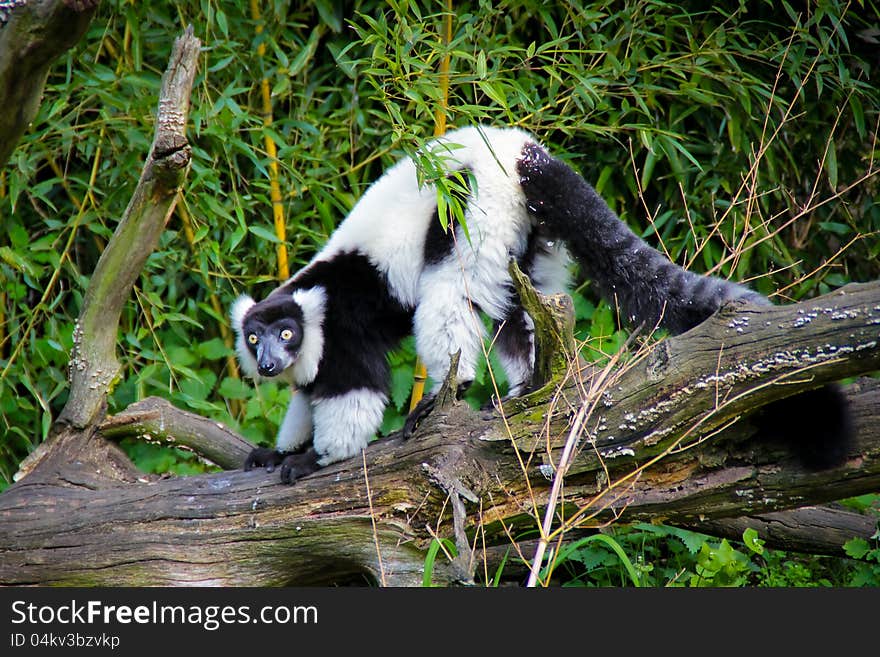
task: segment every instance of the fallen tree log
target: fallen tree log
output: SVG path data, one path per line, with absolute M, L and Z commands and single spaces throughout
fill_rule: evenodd
M 271 585 L 338 581 L 361 575 L 390 584 L 420 583 L 425 550 L 434 535 L 461 536 L 476 550 L 469 560 L 478 566 L 482 548 L 533 533 L 550 489 L 546 474 L 556 440 L 535 440 L 535 436 L 564 434 L 572 416 L 552 407 L 586 383 L 584 378 L 561 387 L 544 402 L 522 403 L 506 420 L 514 440 L 498 440 L 503 421 L 498 411 L 475 411 L 460 403 L 433 412 L 410 441 L 394 438 L 378 441 L 358 460 L 335 464 L 290 486 L 280 485 L 276 473 L 231 471 L 192 477 L 154 479 L 108 466 L 112 449 L 100 434 L 68 428 L 55 442 L 68 458 L 48 461 L 1 495 L 0 582 L 13 583 L 116 585 L 171 584 Z M 634 453 L 603 459 L 599 449 L 583 449 L 572 464 L 559 513 L 566 528 L 597 526 L 615 520 L 656 520 L 699 528 L 701 522 L 813 505 L 880 489 L 880 382 L 865 378 L 847 388 L 857 423 L 858 439 L 843 465 L 819 472 L 806 470 L 781 446 L 752 440 L 753 429 L 746 418 L 706 436 L 694 435 L 689 449 L 674 435 L 644 447 L 644 429 L 622 429 L 615 447 L 628 444 Z M 794 306 L 740 310 L 720 314 L 692 332 L 662 342 L 614 384 L 620 393 L 649 384 L 659 348 L 670 371 L 691 370 L 676 386 L 723 370 L 693 368 L 695 348 L 746 312 L 753 325 L 793 321 L 814 309 L 834 307 L 848 318 L 816 320 L 809 330 L 820 345 L 863 344 L 861 333 L 879 330 L 880 284 L 874 283 Z M 876 368 L 877 345 L 851 351 L 849 357 L 811 367 L 814 384 L 834 372 L 851 374 Z M 701 404 L 691 403 L 682 408 L 666 407 L 683 434 L 704 415 Z M 435 572 L 440 581 L 467 579 L 468 573 L 450 565 Z M 757 388 L 755 399 L 776 397 L 771 385 Z M 529 426 L 533 446 L 527 451 L 521 447 Z M 776 339 L 787 350 L 788 332 L 776 332 Z M 218 427 L 217 442 L 230 432 Z
M 706 520 L 697 527 L 687 527 L 715 536 L 741 540 L 744 531 L 749 528 L 755 530 L 769 546 L 782 550 L 834 556 L 844 556 L 843 545 L 854 537 L 869 537 L 877 531 L 877 518 L 848 510 L 837 505 L 811 506 L 788 511 L 716 520 Z

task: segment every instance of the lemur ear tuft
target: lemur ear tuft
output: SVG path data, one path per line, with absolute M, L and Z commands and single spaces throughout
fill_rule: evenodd
M 242 327 L 244 317 L 247 313 L 256 303 L 252 297 L 246 294 L 241 294 L 232 305 L 230 311 L 230 316 L 233 329 L 240 332 Z

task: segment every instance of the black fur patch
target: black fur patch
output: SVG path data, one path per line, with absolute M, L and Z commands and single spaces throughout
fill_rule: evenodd
M 388 393 L 390 372 L 386 353 L 412 332 L 412 311 L 404 307 L 389 294 L 387 282 L 365 255 L 353 251 L 338 254 L 326 261 L 315 262 L 299 274 L 285 289 L 290 291 L 320 286 L 325 290 L 327 299 L 323 324 L 324 346 L 317 377 L 305 390 L 317 397 L 332 397 L 357 389 L 368 389 Z
M 532 369 L 533 330 L 531 322 L 524 308 L 516 306 L 510 312 L 504 322 L 496 322 L 495 327 L 496 332 L 495 347 L 499 352 L 512 361 L 517 361 L 527 368 Z M 531 387 L 531 380 L 511 381 L 510 385 L 524 385 L 527 390 Z
M 499 323 L 498 333 L 495 342 L 496 347 L 503 352 L 513 357 L 527 361 L 531 352 L 532 342 L 532 330 L 527 318 L 525 309 L 521 307 L 515 307 L 503 323 Z
M 841 465 L 848 457 L 855 440 L 855 429 L 848 401 L 840 385 L 830 384 L 819 388 L 788 397 L 768 404 L 757 414 L 758 440 L 776 440 L 783 443 L 796 454 L 802 464 L 810 470 L 821 470 Z
M 302 325 L 303 321 L 302 308 L 287 294 L 281 294 L 276 290 L 263 300 L 250 309 L 244 319 L 244 328 L 247 333 L 247 326 L 252 323 L 262 326 L 269 325 L 281 319 L 292 319 Z
M 545 252 L 546 237 L 540 227 L 534 227 L 529 234 L 525 251 L 517 259 L 517 263 L 521 271 L 522 271 L 531 278 L 532 270 L 534 266 L 536 258 L 540 252 Z

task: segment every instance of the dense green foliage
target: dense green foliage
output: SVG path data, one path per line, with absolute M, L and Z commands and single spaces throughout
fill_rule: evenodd
M 434 131 L 435 113 L 445 105 L 438 71 L 444 54 L 451 56 L 446 118 L 450 126 L 479 122 L 520 125 L 534 132 L 583 173 L 631 226 L 683 265 L 750 282 L 761 291 L 791 300 L 880 275 L 880 209 L 876 166 L 879 108 L 876 0 L 863 1 L 674 3 L 634 0 L 613 3 L 453 2 L 452 41 L 444 45 L 444 2 L 258 2 L 264 19 L 254 20 L 248 2 L 104 2 L 85 40 L 53 69 L 37 119 L 0 176 L 0 487 L 9 481 L 19 461 L 43 439 L 67 396 L 65 371 L 73 326 L 90 273 L 128 202 L 152 137 L 158 83 L 175 36 L 190 22 L 205 45 L 190 115 L 193 164 L 183 196 L 125 311 L 118 345 L 124 372 L 110 399 L 111 413 L 146 395 L 162 395 L 179 405 L 228 423 L 255 441 L 271 445 L 288 392 L 268 383 L 255 390 L 235 373 L 225 309 L 242 290 L 262 295 L 279 279 L 265 134 L 274 138 L 291 268 L 305 264 L 368 185 L 398 156 L 413 153 Z M 614 351 L 620 342 L 611 309 L 592 298 L 587 284 L 576 298 L 581 335 L 600 351 Z M 385 429 L 398 426 L 412 383 L 413 356 L 411 344 L 392 356 L 395 383 Z M 141 467 L 150 471 L 192 472 L 204 466 L 181 454 L 136 443 L 128 447 Z M 266 77 L 271 91 L 271 127 L 265 127 L 259 81 Z
M 610 534 L 595 534 L 570 544 L 554 563 L 553 580 L 567 586 L 713 587 L 724 586 L 796 587 L 813 586 L 880 586 L 880 550 L 870 548 L 864 539 L 854 539 L 846 544 L 847 554 L 860 560 L 854 563 L 830 556 L 820 557 L 767 549 L 755 530 L 746 530 L 740 541 L 730 541 L 668 526 L 647 524 L 616 527 Z M 602 543 L 590 539 L 603 538 Z

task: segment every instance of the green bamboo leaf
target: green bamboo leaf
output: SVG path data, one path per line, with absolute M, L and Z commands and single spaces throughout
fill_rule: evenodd
M 506 94 L 504 93 L 503 86 L 499 83 L 494 83 L 488 80 L 479 80 L 478 83 L 479 88 L 492 100 L 501 107 L 506 109 L 508 107 Z
M 838 167 L 836 147 L 834 139 L 829 139 L 825 162 L 825 169 L 828 176 L 830 186 L 832 190 L 836 190 L 838 182 Z
M 294 58 L 289 65 L 288 75 L 293 76 L 297 75 L 304 70 L 307 65 L 314 55 L 318 44 L 323 34 L 323 30 L 319 28 L 313 30 L 306 45 L 300 49 L 299 53 Z
M 478 54 L 476 64 L 476 71 L 478 78 L 483 79 L 487 76 L 487 64 L 485 51 L 481 50 Z
M 277 244 L 281 242 L 273 231 L 260 225 L 248 225 L 248 231 L 263 240 Z
M 863 105 L 860 99 L 857 95 L 853 94 L 849 100 L 849 106 L 852 113 L 855 127 L 860 138 L 864 138 L 866 135 L 865 117 Z

